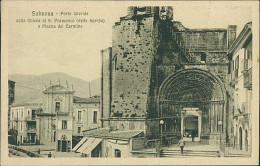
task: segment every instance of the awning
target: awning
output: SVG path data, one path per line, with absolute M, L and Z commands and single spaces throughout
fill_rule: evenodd
M 87 137 L 83 137 L 79 143 L 71 150 L 76 151 L 87 141 L 88 138 Z
M 86 136 L 87 140 L 76 152 L 80 152 L 81 154 L 95 139 L 96 138 L 87 137 Z
M 91 151 L 103 140 L 99 138 L 95 138 L 91 143 L 92 144 L 88 144 L 90 145 L 81 153 L 87 154 L 91 154 Z

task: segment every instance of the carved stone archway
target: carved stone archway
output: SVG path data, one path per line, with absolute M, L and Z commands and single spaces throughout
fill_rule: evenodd
M 174 135 L 183 135 L 183 120 L 186 115 L 194 115 L 198 117 L 198 134 L 199 138 L 209 138 L 215 144 L 217 139 L 215 136 L 220 134 L 221 132 L 225 133 L 226 129 L 226 90 L 223 82 L 218 77 L 206 70 L 195 68 L 190 68 L 188 69 L 184 69 L 170 75 L 163 81 L 159 88 L 157 101 L 158 117 L 166 122 L 163 127 L 163 132 Z M 223 122 L 222 126 L 218 125 L 219 121 Z M 223 136 L 222 139 L 226 139 Z M 191 110 L 196 108 L 196 110 Z

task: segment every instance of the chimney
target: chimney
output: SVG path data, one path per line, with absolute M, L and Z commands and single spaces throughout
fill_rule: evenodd
M 236 38 L 237 25 L 229 25 L 227 29 L 227 43 L 228 49 L 229 49 L 235 40 Z

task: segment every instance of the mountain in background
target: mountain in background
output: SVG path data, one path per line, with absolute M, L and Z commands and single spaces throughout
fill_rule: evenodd
M 73 84 L 73 89 L 75 92 L 75 96 L 86 98 L 86 97 L 90 97 L 89 88 L 89 83 L 90 83 L 91 92 L 91 96 L 98 95 L 100 95 L 101 87 L 101 83 L 100 78 L 93 80 L 89 82 L 81 79 L 76 77 L 74 77 L 64 73 L 57 72 L 55 73 L 50 73 L 39 75 L 29 75 L 19 74 L 9 75 L 9 79 L 16 82 L 15 87 L 15 103 L 22 103 L 27 102 L 34 103 L 42 102 L 43 100 L 43 95 L 42 91 L 46 90 L 45 89 L 45 84 L 47 88 L 48 87 L 50 86 L 50 80 L 52 85 L 59 84 L 58 80 L 60 80 L 60 84 L 66 87 L 66 82 L 67 80 L 70 90 Z

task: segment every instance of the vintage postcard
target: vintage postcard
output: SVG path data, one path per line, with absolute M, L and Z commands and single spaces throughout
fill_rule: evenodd
M 202 164 L 213 165 L 227 164 L 240 165 L 259 164 L 259 12 L 259 1 L 179 1 L 173 2 L 165 1 L 2 1 L 1 6 L 1 135 L 1 165 L 155 165 L 197 165 Z

